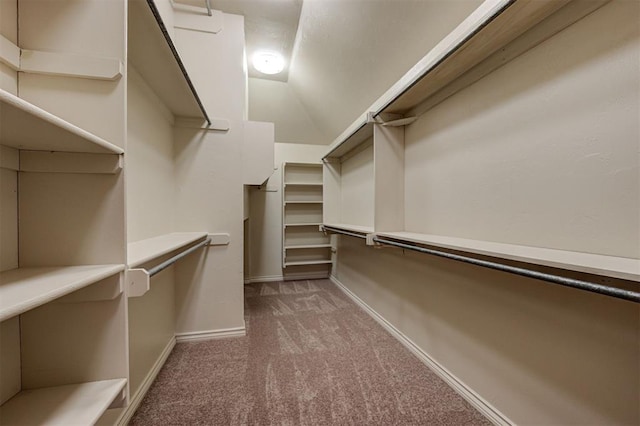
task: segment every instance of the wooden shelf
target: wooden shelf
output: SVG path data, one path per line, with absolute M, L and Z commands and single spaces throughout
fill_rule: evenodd
M 434 235 L 406 232 L 382 232 L 375 235 L 403 242 L 409 242 L 479 254 L 540 265 L 634 281 L 640 281 L 640 260 L 636 259 L 560 250 L 508 244 Z
M 75 152 L 88 153 L 98 153 L 123 154 L 123 149 L 68 122 L 20 98 L 0 89 L 0 144 L 22 150 Z
M 128 252 L 128 264 L 129 268 L 138 266 L 159 257 L 206 238 L 208 234 L 205 232 L 185 232 L 183 233 L 172 233 L 135 242 L 129 243 L 127 248 Z
M 521 1 L 503 0 L 486 0 L 456 28 L 432 49 L 394 85 L 378 99 L 333 142 L 324 158 L 339 158 L 372 136 L 373 119 L 383 113 L 397 114 L 407 117 L 419 115 L 539 44 L 608 2 L 601 0 L 587 2 L 575 0 L 558 1 L 554 0 Z
M 75 425 L 94 425 L 115 399 L 121 394 L 127 383 L 127 379 L 113 379 L 108 380 L 67 385 L 29 390 L 23 390 L 0 407 L 0 418 L 3 424 L 12 425 L 58 425 L 62 426 Z
M 305 261 L 299 261 L 285 262 L 285 266 L 297 266 L 312 265 L 331 264 L 333 260 L 309 260 Z
M 32 309 L 65 295 L 118 273 L 124 270 L 124 265 L 86 265 L 86 266 L 40 267 L 21 268 L 0 272 L 0 322 Z
M 325 223 L 324 226 L 330 227 L 347 231 L 357 233 L 363 234 L 364 235 L 369 234 L 374 232 L 373 227 L 357 225 L 347 224 L 331 224 Z
M 156 94 L 175 116 L 180 117 L 198 118 L 210 121 L 197 93 L 171 39 L 166 32 L 164 24 L 152 1 L 140 0 L 129 0 L 128 27 L 128 58 L 130 63 L 143 77 Z
M 292 250 L 299 249 L 303 249 L 324 248 L 330 248 L 332 244 L 311 244 L 307 245 L 295 245 L 285 246 L 284 248 L 287 250 L 291 249 Z

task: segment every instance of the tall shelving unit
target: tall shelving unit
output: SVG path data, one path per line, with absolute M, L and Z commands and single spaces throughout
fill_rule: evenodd
M 0 422 L 4 424 L 104 424 L 127 423 L 175 343 L 175 320 L 172 271 L 147 278 L 148 291 L 133 290 L 134 277 L 187 250 L 206 252 L 207 231 L 178 232 L 172 215 L 148 200 L 172 200 L 173 193 L 161 189 L 172 186 L 174 126 L 184 126 L 195 132 L 229 129 L 225 119 L 211 121 L 173 41 L 172 28 L 166 26 L 157 7 L 171 13 L 170 2 L 160 6 L 157 0 L 16 1 L 0 3 L 3 25 L 0 29 L 0 230 Z M 263 141 L 262 132 L 273 135 L 273 126 L 261 125 L 252 132 Z M 211 244 L 229 244 L 227 234 Z
M 314 266 L 323 267 L 332 263 L 330 254 L 331 246 L 328 236 L 324 235 L 319 229 L 322 221 L 323 199 L 322 164 L 318 163 L 302 163 L 284 162 L 282 166 L 282 201 L 283 245 L 282 249 L 283 263 L 283 268 Z
M 0 267 L 0 422 L 8 424 L 50 424 L 95 423 L 109 407 L 125 406 L 128 402 L 127 321 L 127 299 L 123 289 L 125 262 L 125 240 L 123 161 L 124 144 L 124 49 L 125 9 L 117 2 L 86 1 L 82 3 L 22 1 L 0 3 L 4 23 L 16 23 L 2 28 L 2 81 L 0 89 L 1 256 Z

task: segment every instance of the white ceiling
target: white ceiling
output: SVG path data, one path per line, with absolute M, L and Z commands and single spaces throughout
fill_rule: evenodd
M 213 0 L 211 5 L 224 12 L 245 15 L 247 47 L 278 45 L 284 51 L 293 47 L 293 55 L 288 77 L 275 84 L 250 83 L 249 102 L 250 120 L 276 122 L 276 142 L 311 143 L 330 143 L 398 79 L 480 4 L 482 0 L 305 0 L 301 6 L 301 0 Z M 291 117 L 299 116 L 313 125 L 295 125 Z M 304 131 L 312 126 L 314 131 Z M 257 77 L 255 72 L 249 76 Z

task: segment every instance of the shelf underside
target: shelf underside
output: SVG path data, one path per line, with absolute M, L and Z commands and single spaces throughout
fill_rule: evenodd
M 124 265 L 86 265 L 84 266 L 49 267 L 39 267 L 21 268 L 0 272 L 0 322 L 32 309 L 118 273 L 124 270 Z
M 181 65 L 181 60 L 173 53 L 177 53 L 170 38 L 164 34 L 161 28 L 164 24 L 155 16 L 146 0 L 129 0 L 128 29 L 128 58 L 130 63 L 144 78 L 147 83 L 175 116 L 184 117 L 207 119 L 207 115 L 199 101 L 199 97 L 190 83 L 190 79 L 185 69 Z
M 58 425 L 62 426 L 75 425 L 88 425 L 95 424 L 110 405 L 122 392 L 128 382 L 125 378 L 67 385 L 29 390 L 23 390 L 0 407 L 0 417 L 2 424 L 11 425 Z
M 297 261 L 285 262 L 285 266 L 296 266 L 315 265 L 330 264 L 333 262 L 330 260 L 306 260 L 304 261 Z
M 332 244 L 312 244 L 304 245 L 300 244 L 302 245 L 291 245 L 285 246 L 285 249 L 288 250 L 307 249 L 322 248 L 330 248 Z
M 323 226 L 346 231 L 362 234 L 364 235 L 369 234 L 374 232 L 373 227 L 349 224 L 323 224 Z

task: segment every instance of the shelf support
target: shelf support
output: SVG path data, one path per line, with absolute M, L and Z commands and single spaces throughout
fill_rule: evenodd
M 128 297 L 140 297 L 150 290 L 150 278 L 156 275 L 173 264 L 197 250 L 210 244 L 212 240 L 208 237 L 207 239 L 179 253 L 174 256 L 150 269 L 139 268 L 127 270 L 126 276 L 127 284 L 127 293 Z
M 48 52 L 23 49 L 5 37 L 0 35 L 0 61 L 15 71 L 36 74 L 54 75 L 81 78 L 115 81 L 123 75 L 123 62 L 118 59 L 52 52 Z

